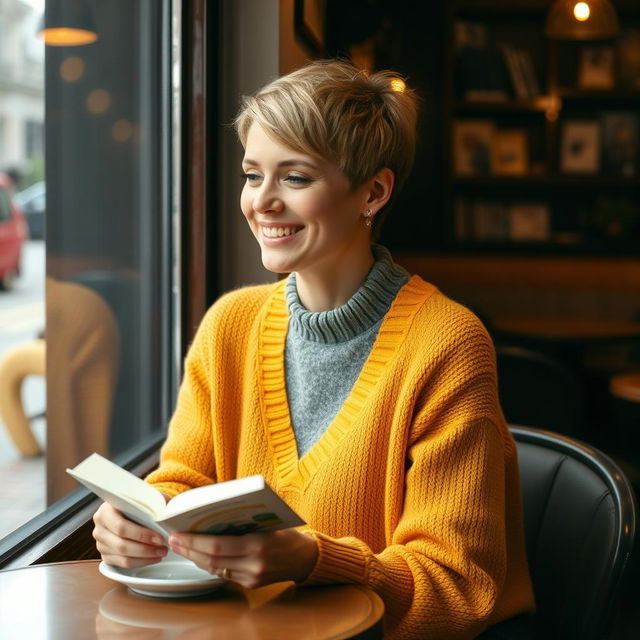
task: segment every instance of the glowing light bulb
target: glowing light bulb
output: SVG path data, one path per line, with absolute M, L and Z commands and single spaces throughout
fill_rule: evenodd
M 406 88 L 406 84 L 403 80 L 398 78 L 395 78 L 391 80 L 390 85 L 392 90 L 400 93 L 404 92 Z
M 587 2 L 579 2 L 575 4 L 573 11 L 574 16 L 577 20 L 583 22 L 589 19 L 590 15 L 590 8 Z

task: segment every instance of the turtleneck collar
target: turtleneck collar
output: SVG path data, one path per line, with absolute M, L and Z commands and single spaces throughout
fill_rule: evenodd
M 345 342 L 361 334 L 381 321 L 400 288 L 407 282 L 409 275 L 405 269 L 394 263 L 389 250 L 379 245 L 372 245 L 375 262 L 362 285 L 344 305 L 332 310 L 320 312 L 309 312 L 300 302 L 297 291 L 295 273 L 291 273 L 286 284 L 286 297 L 290 320 L 289 329 L 307 340 L 329 344 Z

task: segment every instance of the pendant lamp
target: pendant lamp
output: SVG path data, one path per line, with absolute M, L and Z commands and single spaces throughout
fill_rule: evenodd
M 89 44 L 95 42 L 98 38 L 95 22 L 90 8 L 86 0 L 46 0 L 44 16 L 38 29 L 38 35 L 43 39 L 45 44 L 51 46 L 77 46 Z
M 545 35 L 551 38 L 569 40 L 595 40 L 611 38 L 617 35 L 620 29 L 619 21 L 615 8 L 609 0 L 556 0 L 549 10 L 545 28 Z

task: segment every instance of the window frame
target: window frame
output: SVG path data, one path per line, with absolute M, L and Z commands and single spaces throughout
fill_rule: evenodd
M 215 65 L 207 65 L 207 54 L 218 39 L 218 9 L 207 5 L 206 0 L 170 0 L 170 25 L 177 19 L 178 29 L 171 36 L 171 51 L 168 57 L 168 91 L 166 98 L 173 106 L 167 111 L 173 116 L 172 148 L 174 191 L 171 206 L 174 229 L 174 281 L 179 293 L 175 309 L 170 310 L 173 317 L 172 353 L 179 365 L 206 309 L 217 293 L 215 250 L 215 218 L 211 213 L 215 192 L 215 175 L 207 157 L 211 149 L 215 149 L 213 126 L 207 131 L 207 122 L 216 122 L 217 104 L 208 94 L 217 73 Z M 102 502 L 84 488 L 80 488 L 59 501 L 0 541 L 0 570 L 24 567 L 28 565 L 99 557 L 92 536 L 92 516 Z M 160 447 L 166 436 L 163 432 L 156 438 L 143 444 L 119 463 L 141 478 L 157 466 Z M 180 73 L 173 73 L 173 65 L 179 65 Z M 176 376 L 181 377 L 181 367 L 177 366 Z

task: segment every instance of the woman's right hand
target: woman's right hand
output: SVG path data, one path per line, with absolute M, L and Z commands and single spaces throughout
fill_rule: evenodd
M 95 526 L 93 532 L 93 536 L 96 541 L 96 546 L 104 562 L 110 565 L 125 568 L 131 568 L 143 566 L 159 562 L 166 556 L 168 549 L 162 537 L 156 532 L 128 520 L 118 511 L 108 503 L 103 503 L 96 512 L 93 518 Z

